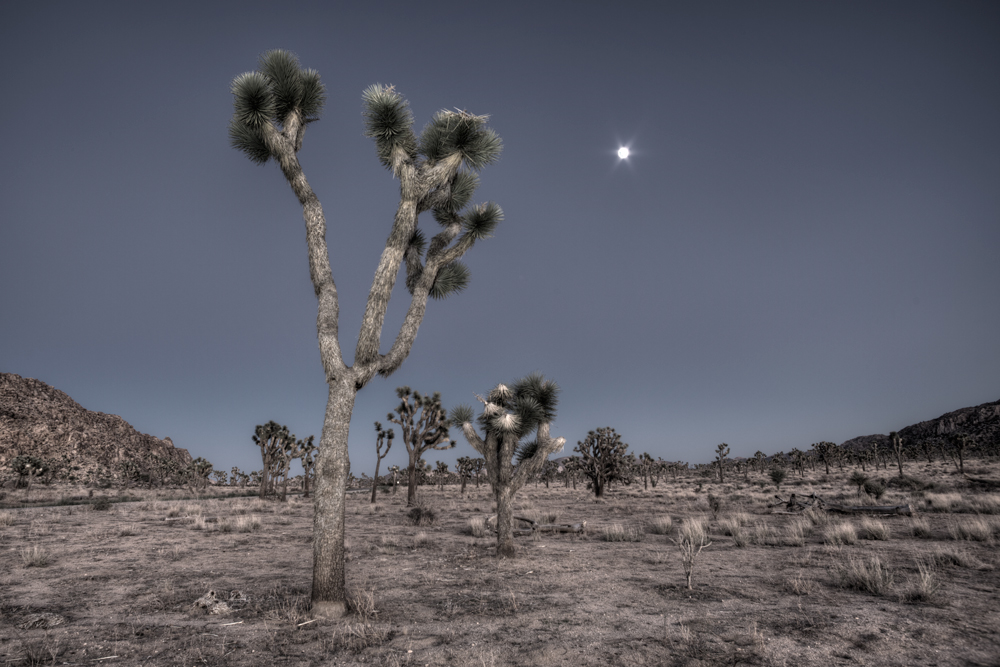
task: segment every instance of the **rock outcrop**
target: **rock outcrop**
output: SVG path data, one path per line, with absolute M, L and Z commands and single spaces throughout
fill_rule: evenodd
M 187 450 L 175 447 L 169 438 L 160 439 L 137 431 L 120 416 L 86 410 L 63 392 L 41 381 L 9 373 L 0 373 L 0 468 L 6 468 L 8 462 L 20 455 L 26 455 L 67 462 L 77 479 L 85 479 L 98 475 L 119 479 L 125 477 L 144 481 L 161 476 L 160 472 L 185 469 L 193 461 Z
M 962 408 L 945 414 L 935 419 L 921 422 L 902 428 L 898 431 L 905 444 L 911 445 L 928 440 L 936 441 L 952 435 L 966 435 L 971 443 L 986 443 L 997 442 L 1000 437 L 1000 400 L 971 407 Z M 844 442 L 841 446 L 848 450 L 868 450 L 874 443 L 881 447 L 889 447 L 888 435 L 876 434 L 874 435 L 860 436 Z

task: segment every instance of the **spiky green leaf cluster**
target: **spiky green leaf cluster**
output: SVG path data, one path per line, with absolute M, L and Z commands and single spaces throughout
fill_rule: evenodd
M 413 132 L 413 117 L 407 101 L 393 87 L 374 84 L 363 91 L 362 98 L 364 106 L 363 114 L 365 126 L 364 136 L 375 139 L 377 154 L 381 163 L 389 169 L 393 169 L 393 154 L 399 149 L 409 158 L 415 158 L 417 153 L 417 142 Z
M 459 261 L 453 261 L 440 269 L 429 292 L 429 296 L 435 299 L 443 299 L 454 293 L 460 292 L 468 286 L 470 274 L 466 265 Z
M 473 408 L 467 405 L 457 405 L 451 410 L 450 421 L 455 424 L 460 425 L 473 422 L 474 416 Z
M 476 205 L 462 220 L 463 228 L 476 241 L 490 237 L 498 224 L 504 219 L 503 211 L 498 205 L 492 202 Z
M 442 110 L 436 114 L 421 134 L 419 152 L 431 162 L 436 162 L 456 152 L 460 154 L 464 163 L 473 170 L 478 170 L 498 159 L 502 149 L 502 142 L 497 133 L 485 125 L 489 116 L 477 116 L 464 111 L 456 111 Z
M 510 386 L 499 384 L 487 395 L 485 409 L 477 421 L 488 433 L 492 431 L 498 436 L 511 435 L 520 440 L 535 431 L 542 422 L 551 422 L 555 419 L 559 388 L 554 381 L 544 379 L 542 375 L 535 373 L 518 380 Z
M 271 50 L 260 56 L 258 71 L 242 73 L 233 80 L 231 88 L 234 98 L 234 113 L 229 124 L 229 134 L 232 146 L 243 152 L 253 161 L 261 164 L 267 162 L 271 155 L 264 130 L 266 124 L 282 125 L 293 112 L 297 112 L 304 124 L 317 119 L 326 100 L 325 90 L 317 71 L 310 69 L 302 69 L 295 54 L 281 50 Z

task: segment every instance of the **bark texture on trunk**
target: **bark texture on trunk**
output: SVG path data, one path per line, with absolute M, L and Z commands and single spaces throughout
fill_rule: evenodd
M 516 556 L 516 550 L 514 542 L 513 525 L 513 492 L 509 485 L 500 488 L 497 494 L 497 533 L 498 537 L 497 548 L 497 557 L 502 558 L 512 558 Z
M 312 609 L 315 616 L 337 618 L 346 614 L 346 592 L 344 546 L 346 491 L 349 468 L 348 440 L 350 421 L 357 391 L 351 378 L 344 378 L 339 382 L 331 383 L 316 466 L 314 496 L 315 500 L 313 547 L 314 564 L 313 569 Z

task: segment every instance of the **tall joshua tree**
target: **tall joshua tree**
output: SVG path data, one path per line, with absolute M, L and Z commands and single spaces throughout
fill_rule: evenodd
M 371 503 L 375 504 L 378 486 L 379 469 L 381 461 L 390 451 L 394 437 L 394 433 L 393 429 L 383 430 L 381 423 L 377 421 L 374 423 L 377 439 L 376 446 L 377 462 L 372 486 Z M 381 450 L 385 444 L 385 451 Z
M 499 136 L 486 126 L 487 118 L 462 111 L 440 111 L 417 137 L 408 104 L 392 86 L 374 85 L 363 91 L 365 134 L 374 140 L 378 159 L 400 183 L 400 202 L 369 293 L 352 366 L 345 364 L 339 341 L 339 302 L 326 243 L 326 221 L 321 203 L 308 182 L 298 159 L 307 125 L 318 120 L 325 101 L 325 89 L 316 70 L 302 68 L 296 56 L 286 51 L 274 50 L 261 55 L 258 70 L 238 75 L 233 81 L 234 113 L 229 126 L 230 143 L 258 165 L 275 160 L 303 209 L 310 276 L 318 302 L 317 331 L 321 360 L 329 390 L 316 467 L 313 555 L 312 611 L 317 617 L 341 617 L 346 611 L 344 528 L 346 494 L 349 470 L 348 432 L 356 394 L 376 375 L 387 376 L 397 370 L 409 353 L 425 313 L 428 297 L 442 298 L 467 286 L 468 270 L 458 261 L 477 240 L 489 237 L 502 218 L 502 210 L 492 203 L 466 208 L 479 181 L 474 172 L 498 159 L 502 146 Z M 386 310 L 398 273 L 405 260 L 406 286 L 411 296 L 406 316 L 388 352 L 380 353 L 381 336 Z M 417 226 L 419 213 L 431 211 L 442 229 L 427 243 Z
M 484 404 L 483 411 L 476 420 L 484 435 L 478 433 L 473 423 L 473 409 L 465 405 L 456 406 L 451 413 L 451 421 L 456 425 L 460 425 L 469 444 L 484 457 L 486 470 L 497 504 L 498 557 L 513 558 L 516 554 L 513 536 L 513 498 L 517 491 L 539 472 L 549 455 L 563 449 L 565 438 L 550 438 L 550 423 L 555 419 L 559 388 L 555 381 L 545 380 L 540 374 L 532 374 L 515 382 L 510 386 L 499 384 L 484 398 L 477 395 L 477 399 Z M 527 441 L 531 434 L 536 435 L 533 440 Z
M 449 439 L 449 422 L 446 411 L 442 406 L 439 392 L 429 396 L 412 391 L 408 386 L 398 387 L 396 392 L 401 401 L 395 410 L 395 414 L 389 413 L 386 418 L 401 427 L 403 441 L 409 456 L 407 506 L 416 505 L 418 474 L 423 467 L 422 455 L 429 449 L 441 450 L 453 448 L 456 444 Z
M 285 442 L 291 437 L 286 427 L 278 424 L 272 420 L 263 425 L 257 425 L 252 440 L 260 448 L 262 459 L 262 466 L 259 493 L 260 499 L 276 493 L 275 484 Z

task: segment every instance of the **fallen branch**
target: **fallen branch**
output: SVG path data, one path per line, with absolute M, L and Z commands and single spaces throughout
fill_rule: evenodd
M 781 502 L 767 505 L 769 509 L 784 505 L 783 510 L 771 511 L 776 514 L 797 514 L 812 508 L 830 512 L 835 512 L 851 514 L 861 514 L 868 513 L 892 515 L 901 515 L 912 516 L 912 510 L 910 505 L 877 506 L 856 506 L 827 503 L 814 493 L 804 497 L 798 497 L 792 493 L 787 501 L 778 496 L 774 497 Z

